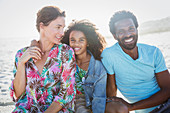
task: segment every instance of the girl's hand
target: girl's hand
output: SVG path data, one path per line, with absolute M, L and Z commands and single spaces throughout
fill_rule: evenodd
M 40 48 L 40 46 L 38 42 L 40 41 L 32 40 L 31 43 L 30 47 L 35 46 Z

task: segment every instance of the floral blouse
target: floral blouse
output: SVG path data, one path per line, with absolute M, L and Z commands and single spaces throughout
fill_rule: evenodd
M 79 65 L 76 65 L 76 66 L 76 72 L 75 76 L 76 80 L 76 91 L 78 95 L 81 94 L 85 95 L 84 94 L 84 90 L 82 86 L 82 85 L 85 80 L 85 76 L 87 72 L 87 71 L 84 70 L 77 66 Z
M 54 45 L 49 53 L 49 55 L 44 65 L 41 76 L 37 68 L 32 59 L 31 59 L 25 64 L 26 68 L 26 73 L 27 79 L 26 90 L 20 97 L 15 100 L 14 96 L 14 92 L 13 81 L 10 87 L 10 94 L 13 98 L 16 103 L 15 108 L 13 111 L 15 113 L 39 113 L 43 112 L 50 106 L 53 101 L 59 103 L 59 104 L 64 107 L 60 111 L 59 113 L 69 113 L 74 111 L 74 100 L 76 92 L 75 87 L 75 77 L 74 77 L 76 70 L 76 66 L 74 53 L 72 49 L 68 46 L 64 44 L 60 44 L 62 45 Z M 17 52 L 15 60 L 14 75 L 15 76 L 17 69 L 18 62 L 18 58 L 21 57 L 26 50 L 28 48 L 23 48 Z

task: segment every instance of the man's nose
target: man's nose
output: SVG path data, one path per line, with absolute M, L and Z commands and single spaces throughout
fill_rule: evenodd
M 131 32 L 127 31 L 126 31 L 124 35 L 126 36 L 124 37 L 128 37 L 131 36 Z

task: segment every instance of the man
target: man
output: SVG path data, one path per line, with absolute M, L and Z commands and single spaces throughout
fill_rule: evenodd
M 126 11 L 119 11 L 114 14 L 110 20 L 109 27 L 110 27 L 110 31 L 114 37 L 118 42 L 109 48 L 107 48 L 103 51 L 102 56 L 103 57 L 102 61 L 106 69 L 108 74 L 107 89 L 107 95 L 113 102 L 118 101 L 126 105 L 129 111 L 136 110 L 136 113 L 147 113 L 155 109 L 159 105 L 167 102 L 168 98 L 170 98 L 170 75 L 168 71 L 162 54 L 160 50 L 153 46 L 142 44 L 137 43 L 138 37 L 138 23 L 136 18 L 132 12 Z M 124 100 L 120 98 L 115 97 L 117 88 L 118 88 L 123 95 L 128 99 L 129 103 Z M 111 109 L 115 107 L 113 106 Z M 170 112 L 170 107 L 169 110 Z

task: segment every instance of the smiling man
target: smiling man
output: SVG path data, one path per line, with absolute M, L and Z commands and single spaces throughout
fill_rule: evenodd
M 134 14 L 128 11 L 119 11 L 114 14 L 110 20 L 109 27 L 110 27 L 110 31 L 115 39 L 119 42 L 110 47 L 105 49 L 102 54 L 102 61 L 106 69 L 108 74 L 107 83 L 107 94 L 109 102 L 107 103 L 106 110 L 107 111 L 108 107 L 111 112 L 114 107 L 114 106 L 117 101 L 122 103 L 126 105 L 129 111 L 135 110 L 136 113 L 146 113 L 150 112 L 155 109 L 159 106 L 163 107 L 165 105 L 170 105 L 170 75 L 165 64 L 163 56 L 161 52 L 157 47 L 144 44 L 137 43 L 138 39 L 138 23 L 136 18 Z M 118 88 L 125 97 L 129 102 L 127 102 L 120 98 L 115 97 L 117 88 Z M 170 111 L 170 108 L 165 109 Z M 113 107 L 109 108 L 112 104 Z

